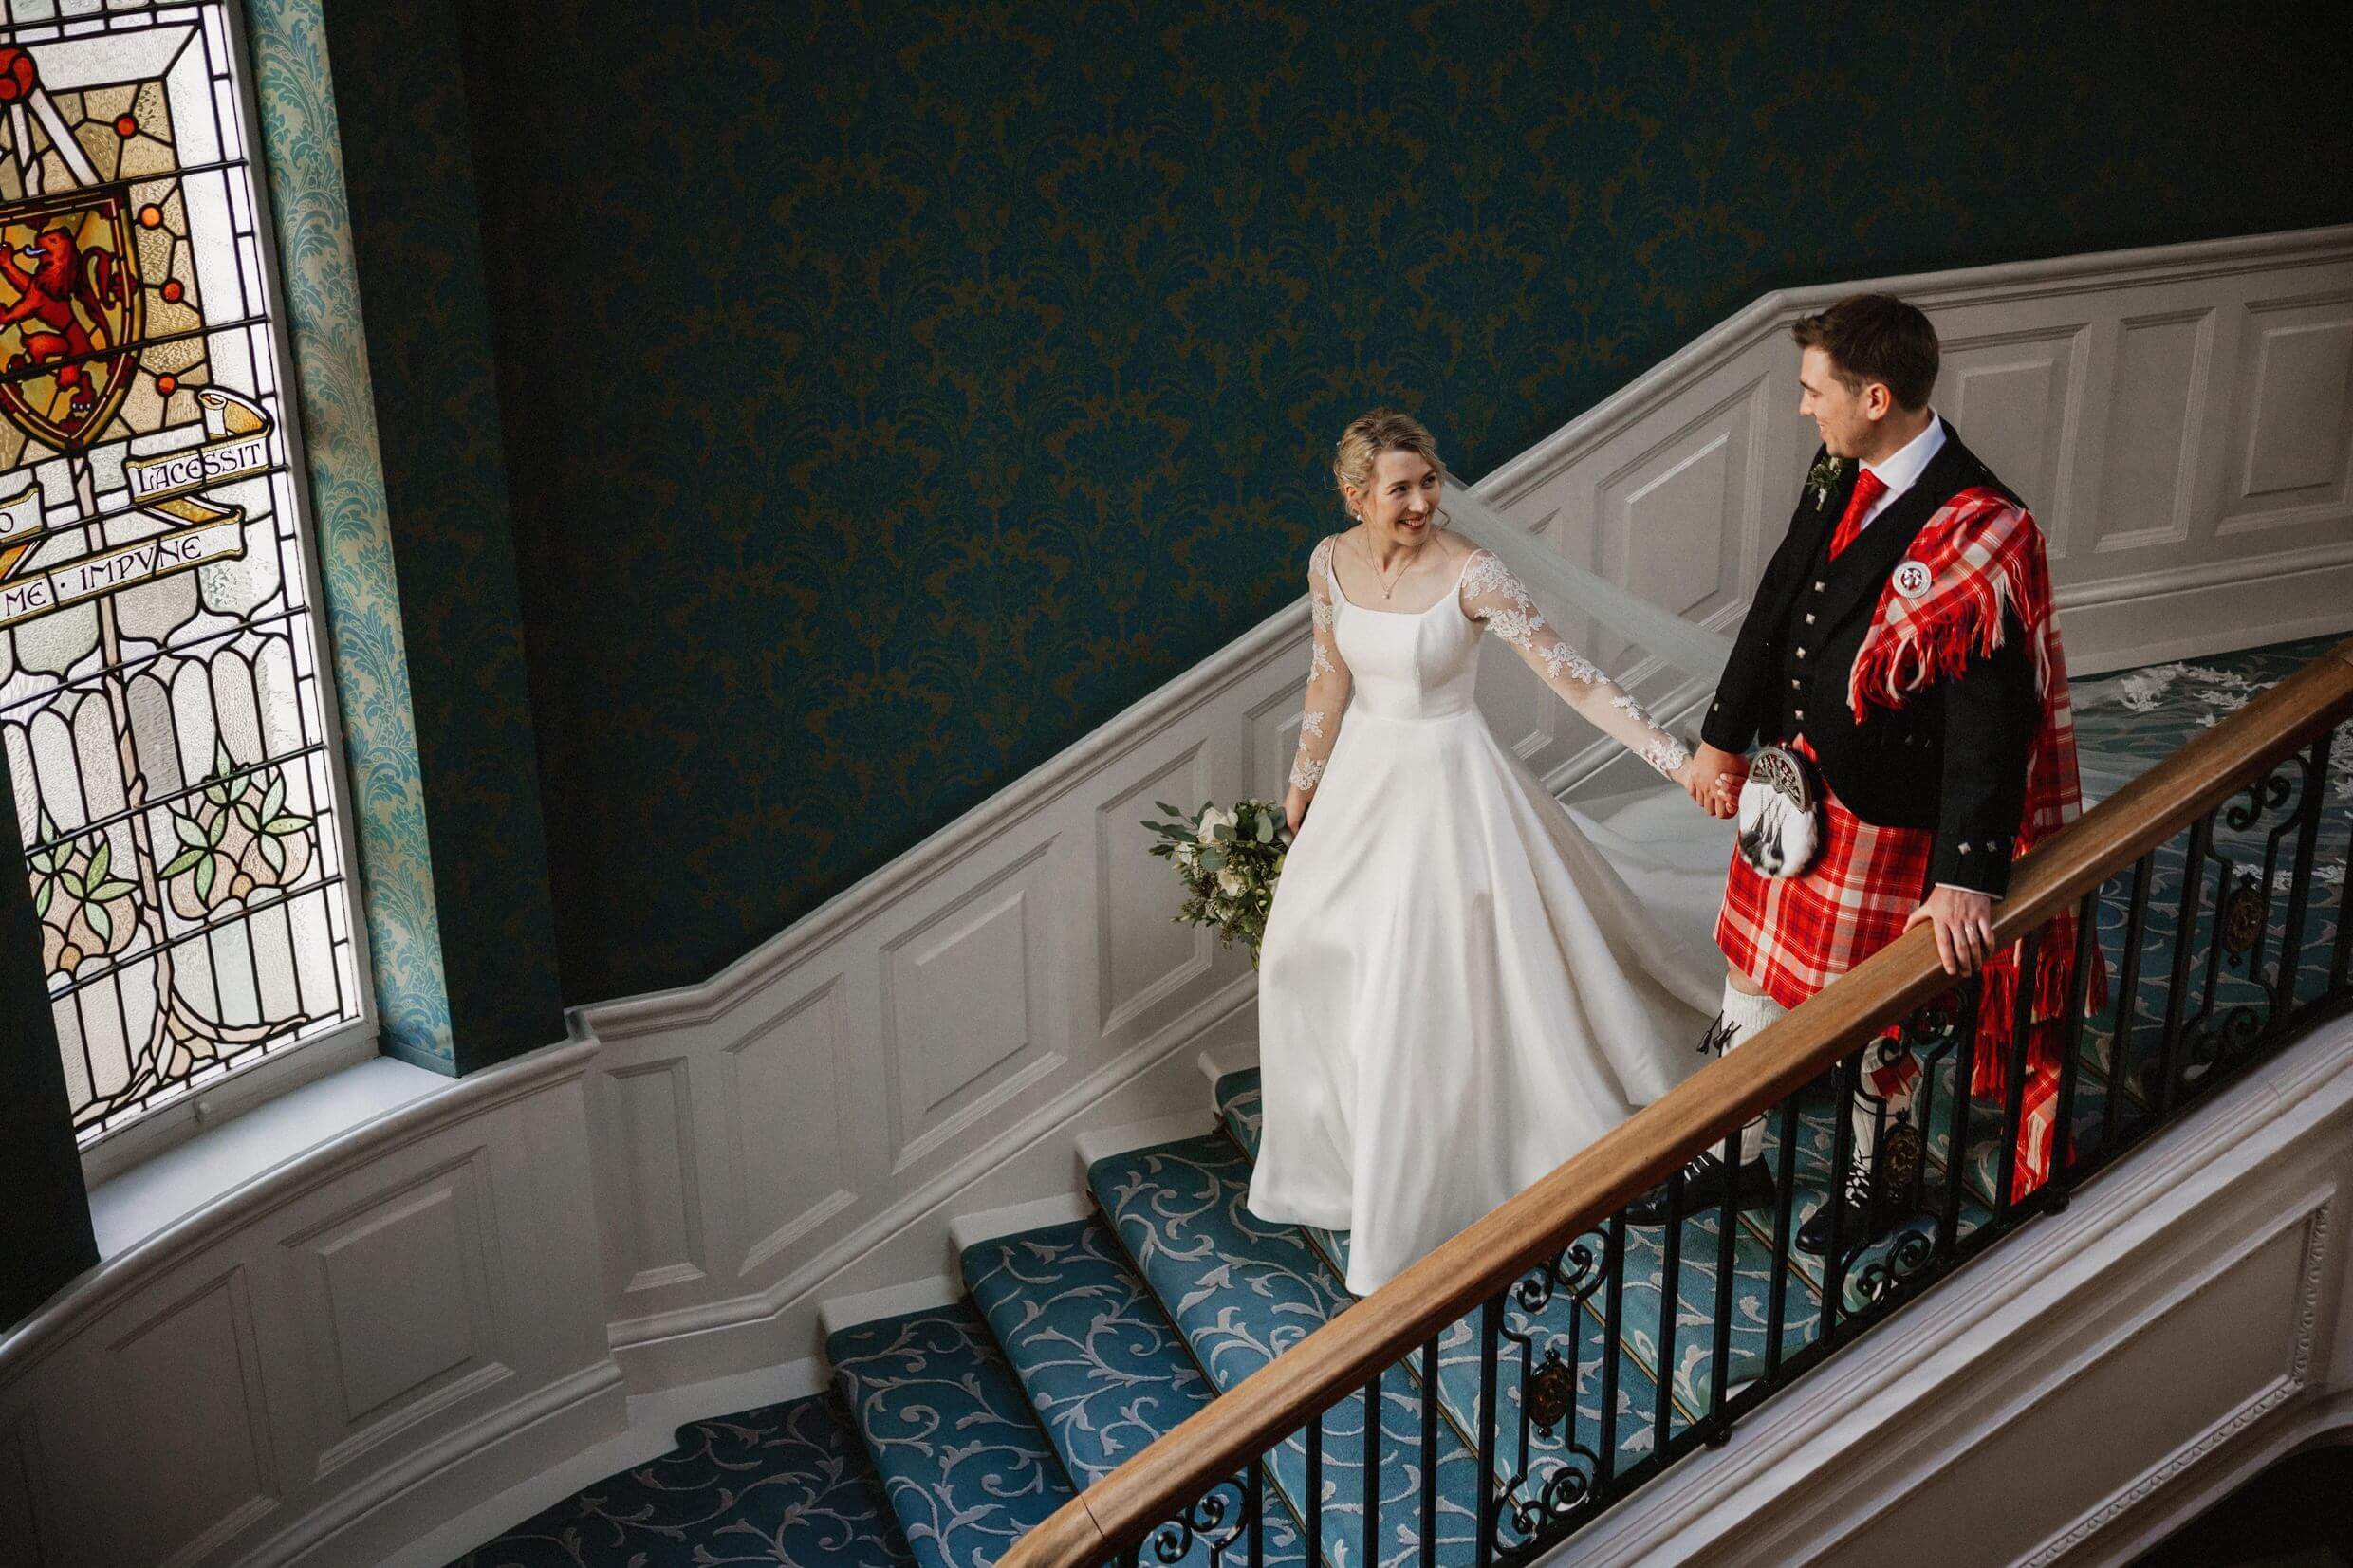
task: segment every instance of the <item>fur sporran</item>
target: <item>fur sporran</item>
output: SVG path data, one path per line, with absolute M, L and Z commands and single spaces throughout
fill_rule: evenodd
M 1820 792 L 1811 765 L 1801 753 L 1776 745 L 1758 751 L 1739 795 L 1736 843 L 1741 858 L 1761 876 L 1770 878 L 1796 876 L 1806 871 L 1819 849 L 1822 836 L 1819 808 Z

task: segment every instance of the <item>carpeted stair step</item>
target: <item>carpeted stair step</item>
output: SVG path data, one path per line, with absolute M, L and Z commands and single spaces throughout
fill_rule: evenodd
M 1098 1215 L 977 1242 L 961 1252 L 962 1277 L 1067 1474 L 1081 1488 L 1095 1484 L 1158 1437 L 1210 1404 L 1214 1395 L 1184 1344 Z M 1268 1509 L 1265 1562 L 1271 1568 L 1306 1561 L 1304 1536 L 1287 1507 L 1277 1501 Z M 1212 1559 L 1212 1540 L 1195 1540 L 1176 1560 L 1189 1568 L 1206 1568 Z M 1147 1542 L 1144 1560 L 1171 1561 Z
M 1213 1095 L 1220 1126 L 1234 1139 L 1253 1165 L 1258 1154 L 1264 1117 L 1260 1069 L 1251 1067 L 1223 1074 L 1214 1080 Z M 1331 1267 L 1344 1281 L 1349 1255 L 1347 1232 L 1316 1227 L 1301 1227 Z
M 981 1316 L 966 1301 L 840 1328 L 825 1342 L 836 1384 L 882 1485 L 885 1498 L 918 1568 L 969 1568 L 991 1562 L 1075 1495 L 1068 1475 Z
M 1098 1159 L 1089 1169 L 1089 1183 L 1121 1245 L 1218 1391 L 1225 1393 L 1351 1305 L 1353 1300 L 1304 1232 L 1260 1222 L 1246 1209 L 1249 1161 L 1229 1136 L 1219 1133 Z M 1381 1378 L 1372 1467 L 1375 1548 L 1365 1551 L 1366 1396 L 1353 1393 L 1323 1416 L 1321 1488 L 1310 1500 L 1305 1433 L 1294 1433 L 1269 1455 L 1269 1471 L 1296 1517 L 1306 1521 L 1319 1505 L 1324 1558 L 1332 1568 L 1418 1563 L 1423 1509 L 1421 1457 L 1428 1452 L 1435 1480 L 1436 1560 L 1448 1565 L 1470 1563 L 1475 1549 L 1476 1459 L 1434 1405 L 1426 1410 L 1416 1381 L 1394 1370 Z
M 1522 1494 L 1532 1494 L 1574 1451 L 1602 1452 L 1604 1377 L 1601 1296 L 1576 1294 L 1588 1276 L 1573 1271 L 1535 1308 L 1518 1297 L 1508 1304 L 1498 1352 L 1497 1387 L 1501 1422 L 1497 1433 L 1496 1472 L 1505 1481 L 1528 1469 Z M 1473 1315 L 1449 1325 L 1440 1339 L 1439 1379 L 1443 1408 L 1463 1443 L 1474 1451 L 1477 1444 L 1481 1351 L 1478 1317 Z M 1614 1470 L 1639 1463 L 1654 1450 L 1652 1365 L 1631 1342 L 1622 1342 L 1614 1399 Z M 1221 1124 L 1250 1158 L 1255 1158 L 1263 1125 L 1259 1071 L 1251 1067 L 1220 1077 L 1214 1091 Z M 1575 1369 L 1574 1418 L 1548 1430 L 1520 1420 L 1528 1384 L 1553 1351 Z M 1337 1270 L 1344 1267 L 1346 1233 L 1309 1228 L 1306 1232 Z M 1677 1429 L 1690 1419 L 1686 1411 L 1677 1418 Z M 1407 1368 L 1418 1382 L 1418 1365 Z

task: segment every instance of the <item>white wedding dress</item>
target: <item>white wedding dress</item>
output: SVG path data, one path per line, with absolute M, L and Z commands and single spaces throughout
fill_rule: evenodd
M 1328 537 L 1310 559 L 1314 649 L 1293 784 L 1316 792 L 1283 870 L 1262 944 L 1258 1001 L 1264 1125 L 1247 1204 L 1260 1219 L 1349 1231 L 1348 1289 L 1365 1295 L 1705 1064 L 1695 1049 L 1723 990 L 1723 964 L 1696 925 L 1720 891 L 1725 837 L 1678 793 L 1674 798 L 1696 852 L 1655 854 L 1613 835 L 1612 844 L 1642 858 L 1640 897 L 1521 760 L 1495 740 L 1473 699 L 1482 633 L 1503 637 L 1575 710 L 1668 773 L 1686 754 L 1622 690 L 1560 641 L 1513 576 L 1485 549 L 1465 559 L 1455 589 L 1420 613 L 1378 612 L 1349 601 L 1335 578 Z M 1697 902 L 1671 931 L 1643 900 Z

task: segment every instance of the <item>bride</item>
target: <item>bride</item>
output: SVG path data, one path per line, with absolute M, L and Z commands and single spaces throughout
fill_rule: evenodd
M 1563 642 L 1501 560 L 1452 534 L 1439 502 L 1447 475 L 1429 433 L 1409 415 L 1381 409 L 1355 420 L 1341 438 L 1333 470 L 1354 526 L 1317 544 L 1308 562 L 1314 650 L 1286 813 L 1294 833 L 1263 936 L 1258 998 L 1264 1127 L 1247 1205 L 1262 1220 L 1348 1230 L 1347 1289 L 1363 1296 L 1579 1151 L 1702 1064 L 1692 1049 L 1721 995 L 1720 963 L 1667 932 L 1522 761 L 1496 741 L 1473 702 L 1480 636 L 1497 636 L 1577 712 L 1697 797 L 1690 753 L 1609 678 Z

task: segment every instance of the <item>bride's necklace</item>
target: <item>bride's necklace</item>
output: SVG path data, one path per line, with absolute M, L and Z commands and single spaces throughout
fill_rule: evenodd
M 1402 563 L 1395 573 L 1384 579 L 1368 544 L 1362 547 L 1368 563 L 1372 568 L 1381 590 L 1380 597 L 1385 602 L 1391 599 L 1395 585 L 1417 560 L 1423 546 L 1419 545 L 1406 555 Z

